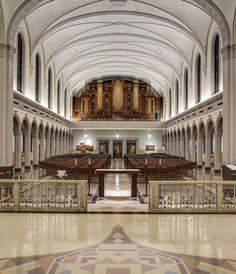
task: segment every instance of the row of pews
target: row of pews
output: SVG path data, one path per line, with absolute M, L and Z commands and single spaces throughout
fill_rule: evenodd
M 96 169 L 109 168 L 111 163 L 111 154 L 87 154 L 85 155 L 67 155 L 63 157 L 57 157 L 49 158 L 45 160 L 40 162 L 40 167 L 46 170 L 48 176 L 49 175 L 56 176 L 58 170 L 62 170 L 66 171 L 67 179 L 84 179 L 88 180 L 88 176 L 95 176 Z
M 174 180 L 183 179 L 184 175 L 185 176 L 193 177 L 193 169 L 197 167 L 195 162 L 188 161 L 182 158 L 174 157 L 168 155 L 160 154 L 152 154 L 148 155 L 140 154 L 135 155 L 125 155 L 124 160 L 126 168 L 133 168 L 141 170 L 141 176 L 146 176 L 148 180 L 157 180 L 155 179 L 162 180 Z

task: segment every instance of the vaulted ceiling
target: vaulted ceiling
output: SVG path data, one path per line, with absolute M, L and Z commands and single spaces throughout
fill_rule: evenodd
M 148 82 L 157 90 L 166 91 L 168 84 L 172 85 L 174 78 L 179 77 L 183 66 L 190 69 L 192 64 L 192 55 L 195 47 L 204 55 L 206 50 L 208 31 L 214 19 L 208 13 L 196 0 L 78 0 L 38 0 L 36 5 L 29 11 L 24 19 L 27 25 L 30 39 L 32 61 L 39 48 L 43 49 L 45 66 L 45 71 L 52 65 L 57 76 L 62 78 L 64 86 L 68 86 L 71 91 L 77 91 L 87 82 L 91 79 L 113 75 L 127 76 L 142 79 Z M 20 0 L 20 5 L 25 1 Z

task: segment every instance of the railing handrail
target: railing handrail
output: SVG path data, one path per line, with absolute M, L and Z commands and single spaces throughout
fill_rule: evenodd
M 235 186 L 236 182 L 236 181 L 195 181 L 197 180 L 191 181 L 164 181 L 150 180 L 149 183 L 157 184 L 162 185 L 166 185 L 170 184 L 172 185 L 177 184 L 175 185 L 182 184 L 180 185 L 187 184 L 212 184 L 223 185 L 228 184 L 226 185 L 234 184 Z
M 77 180 L 79 179 L 71 180 L 47 180 L 31 179 L 33 180 L 29 179 L 25 179 L 21 180 L 17 179 L 9 179 L 3 180 L 5 179 L 0 179 L 0 183 L 87 183 L 87 180 Z

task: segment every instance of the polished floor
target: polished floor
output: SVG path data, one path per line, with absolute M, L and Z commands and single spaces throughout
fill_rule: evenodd
M 211 273 L 215 274 L 236 273 L 236 215 L 158 215 L 136 214 L 15 214 L 1 213 L 0 218 L 0 233 L 1 237 L 0 254 L 0 274 L 11 273 L 18 274 L 25 273 L 36 274 L 47 273 L 110 274 L 138 274 L 142 273 L 153 274 L 164 273 L 168 274 L 177 273 Z

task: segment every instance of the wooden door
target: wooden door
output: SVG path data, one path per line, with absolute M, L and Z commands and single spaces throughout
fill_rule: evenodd
M 123 150 L 122 145 L 122 141 L 120 140 L 114 140 L 113 143 L 113 158 L 122 158 L 122 148 Z

